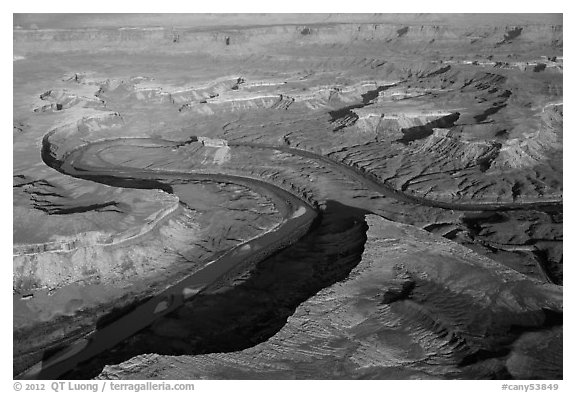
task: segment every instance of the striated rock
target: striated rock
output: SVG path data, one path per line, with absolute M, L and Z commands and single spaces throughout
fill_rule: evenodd
M 541 354 L 531 349 L 533 335 L 541 340 L 539 345 L 557 345 L 560 332 L 557 328 L 546 334 L 547 324 L 556 322 L 548 317 L 549 313 L 562 315 L 562 290 L 558 286 L 538 283 L 447 240 L 441 240 L 426 232 L 388 221 L 376 216 L 366 216 L 369 229 L 362 259 L 346 279 L 320 292 L 299 306 L 281 330 L 267 341 L 240 352 L 190 356 L 164 357 L 141 355 L 116 366 L 106 366 L 98 379 L 220 379 L 363 378 L 394 379 L 449 378 L 492 378 L 507 375 L 523 378 L 531 374 L 523 365 L 545 356 L 546 368 L 542 375 L 557 377 L 562 369 L 560 357 Z
M 251 255 L 239 269 L 226 273 L 204 292 L 186 288 L 184 305 L 68 373 L 65 378 L 90 378 L 102 372 L 100 378 L 561 378 L 563 252 L 562 248 L 563 146 L 563 31 L 561 15 L 469 15 L 447 14 L 399 15 L 203 15 L 75 17 L 17 14 L 14 35 L 14 119 L 13 207 L 14 229 L 14 375 L 76 338 L 109 325 L 143 302 L 235 246 L 301 216 L 302 210 L 282 205 L 253 185 L 255 179 L 282 188 L 322 212 L 309 233 L 284 250 L 244 247 L 236 251 Z M 248 179 L 253 183 L 232 184 L 226 176 Z M 166 310 L 169 304 L 165 298 L 151 310 Z M 64 161 L 75 168 L 74 177 L 60 166 Z M 198 174 L 192 183 L 177 174 Z M 298 228 L 289 239 L 303 235 L 306 228 Z

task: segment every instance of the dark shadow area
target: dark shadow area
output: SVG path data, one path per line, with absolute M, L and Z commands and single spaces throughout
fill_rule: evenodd
M 486 172 L 491 167 L 492 163 L 498 156 L 502 147 L 502 143 L 494 142 L 491 149 L 485 154 L 477 159 L 476 162 L 481 172 Z M 515 196 L 514 199 L 515 201 Z
M 154 353 L 165 355 L 191 355 L 211 353 L 240 351 L 266 341 L 280 330 L 299 305 L 322 289 L 346 278 L 361 259 L 366 239 L 367 226 L 365 219 L 367 211 L 347 206 L 334 201 L 328 201 L 316 228 L 293 245 L 256 264 L 252 270 L 232 279 L 221 288 L 214 290 L 209 289 L 193 298 L 182 307 L 158 320 L 152 325 L 108 351 L 79 366 L 61 377 L 65 379 L 85 379 L 92 378 L 99 374 L 105 365 L 118 364 L 139 354 Z
M 533 71 L 536 72 L 540 72 L 545 70 L 546 68 L 546 64 L 542 63 L 539 63 L 534 67 Z
M 455 122 L 459 119 L 460 113 L 457 112 L 437 119 L 421 126 L 416 126 L 408 128 L 402 129 L 403 137 L 394 141 L 406 145 L 413 141 L 423 139 L 433 134 L 433 128 L 448 128 L 453 127 Z
M 481 232 L 483 228 L 483 224 L 492 223 L 490 224 L 504 223 L 509 221 L 509 217 L 502 213 L 496 212 L 485 211 L 483 212 L 477 212 L 467 213 L 463 216 L 461 220 L 463 224 L 467 227 L 470 234 L 477 236 Z
M 513 29 L 506 32 L 506 33 L 504 36 L 504 40 L 508 41 L 518 37 L 521 35 L 523 28 L 521 27 L 517 27 Z
M 373 100 L 377 98 L 380 92 L 387 90 L 392 86 L 389 85 L 385 85 L 387 86 L 379 86 L 375 89 L 369 91 L 361 95 L 363 104 L 366 105 L 371 104 Z
M 498 105 L 491 107 L 487 109 L 479 115 L 475 115 L 474 118 L 475 119 L 477 123 L 481 123 L 485 121 L 490 116 L 497 113 L 498 112 L 502 109 L 506 107 L 506 104 L 501 104 L 503 105 Z
M 447 65 L 447 66 L 442 67 L 437 70 L 426 75 L 425 77 L 428 78 L 437 76 L 447 72 L 452 69 L 451 65 Z
M 561 255 L 558 259 L 557 257 L 559 253 L 555 251 L 552 247 L 544 247 L 541 249 L 537 249 L 532 252 L 534 256 L 546 274 L 554 284 L 559 285 L 563 285 L 563 258 Z
M 408 28 L 407 26 L 397 30 L 397 35 L 398 37 L 402 37 L 403 35 L 407 34 L 407 33 L 409 29 L 409 26 Z
M 365 106 L 364 104 L 354 104 L 356 105 L 347 106 L 334 111 L 330 111 L 329 114 L 331 118 L 330 122 L 336 124 L 336 127 L 332 130 L 335 132 L 354 124 L 358 120 L 359 116 L 351 109 L 361 108 Z
M 506 140 L 509 138 L 509 134 L 508 130 L 504 129 L 497 132 L 496 131 L 495 138 L 499 139 Z
M 393 85 L 387 85 L 383 86 L 377 86 L 376 89 L 370 90 L 361 95 L 362 103 L 351 105 L 329 112 L 331 118 L 330 122 L 338 124 L 333 131 L 337 131 L 355 123 L 359 118 L 357 114 L 351 110 L 355 109 L 362 108 L 373 103 L 372 101 L 377 98 L 380 92 L 389 89 Z

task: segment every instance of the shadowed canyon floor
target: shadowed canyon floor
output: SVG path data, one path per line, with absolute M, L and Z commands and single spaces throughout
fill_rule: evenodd
M 357 15 L 310 16 L 243 16 L 223 15 L 216 21 L 196 16 L 127 16 L 81 22 L 82 16 L 14 15 L 13 232 L 14 376 L 19 378 L 182 379 L 356 379 L 562 379 L 563 190 L 562 17 L 557 15 L 401 15 Z

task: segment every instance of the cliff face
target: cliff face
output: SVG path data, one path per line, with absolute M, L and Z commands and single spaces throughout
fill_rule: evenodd
M 50 51 L 100 51 L 121 50 L 136 51 L 154 49 L 161 52 L 180 51 L 198 51 L 224 55 L 244 53 L 248 50 L 252 53 L 266 53 L 266 48 L 285 44 L 318 45 L 335 45 L 341 47 L 355 47 L 355 52 L 368 44 L 380 43 L 384 52 L 393 53 L 399 51 L 412 52 L 422 50 L 445 51 L 460 48 L 473 48 L 475 53 L 503 54 L 515 50 L 523 50 L 539 42 L 547 52 L 562 50 L 562 25 L 485 26 L 421 25 L 408 24 L 352 23 L 348 24 L 324 24 L 263 26 L 244 28 L 218 28 L 208 31 L 186 28 L 150 27 L 93 29 L 82 29 L 14 30 L 14 43 L 19 55 L 45 52 L 49 43 Z
M 362 259 L 345 280 L 321 291 L 300 305 L 278 333 L 265 342 L 240 352 L 177 357 L 150 355 L 141 355 L 119 365 L 107 366 L 100 375 L 100 379 L 147 379 L 159 376 L 170 379 L 299 379 L 303 378 L 326 379 L 372 378 L 377 379 L 520 377 L 536 371 L 534 347 L 558 348 L 562 338 L 561 327 L 553 326 L 549 315 L 562 312 L 562 290 L 559 286 L 538 283 L 449 241 L 441 241 L 427 232 L 391 222 L 376 216 L 367 216 L 369 229 Z M 546 367 L 537 372 L 545 378 L 557 378 L 562 372 L 561 355 L 547 358 Z M 160 336 L 149 340 L 178 340 L 179 334 L 167 325 Z
M 128 306 L 203 265 L 215 255 L 282 222 L 282 212 L 256 189 L 222 182 L 219 173 L 269 182 L 323 209 L 318 227 L 296 244 L 234 274 L 216 290 L 189 299 L 182 308 L 74 371 L 72 377 L 93 376 L 109 365 L 100 377 L 211 378 L 557 378 L 561 376 L 562 284 L 563 29 L 561 15 L 433 15 L 301 15 L 256 17 L 236 16 L 196 18 L 198 26 L 172 15 L 168 21 L 154 15 L 101 18 L 46 16 L 44 21 L 28 15 L 14 31 L 14 178 L 13 191 L 14 239 L 15 369 L 23 370 L 60 343 L 124 312 L 112 308 Z M 130 189 L 151 184 L 99 183 L 58 173 L 58 162 L 83 145 L 85 172 L 99 167 L 121 176 L 132 171 L 210 174 L 212 178 L 191 183 L 173 176 L 163 191 Z

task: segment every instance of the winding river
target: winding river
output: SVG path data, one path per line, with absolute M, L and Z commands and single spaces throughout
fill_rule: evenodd
M 314 204 L 288 190 L 254 177 L 229 175 L 218 173 L 200 173 L 152 170 L 113 165 L 102 159 L 98 154 L 102 149 L 128 143 L 137 148 L 152 145 L 158 147 L 174 147 L 183 143 L 156 139 L 117 139 L 100 141 L 81 146 L 67 153 L 58 160 L 50 154 L 48 135 L 44 140 L 42 156 L 46 164 L 67 175 L 119 187 L 138 188 L 156 188 L 174 192 L 170 184 L 184 184 L 200 181 L 214 181 L 242 185 L 270 198 L 284 217 L 281 225 L 257 237 L 240 244 L 185 278 L 169 287 L 116 320 L 88 334 L 46 360 L 37 364 L 19 377 L 38 379 L 56 379 L 79 364 L 110 348 L 148 326 L 158 319 L 175 310 L 197 294 L 247 269 L 275 252 L 296 242 L 311 229 L 320 216 L 320 212 Z M 422 205 L 444 209 L 470 211 L 535 210 L 562 209 L 562 202 L 553 202 L 522 204 L 463 204 L 434 201 L 401 192 L 381 183 L 372 175 L 327 157 L 307 151 L 286 146 L 273 146 L 251 143 L 231 143 L 230 147 L 248 147 L 258 149 L 271 149 L 319 161 L 350 177 L 359 181 L 368 188 L 406 203 Z M 190 142 L 198 140 L 193 137 Z

